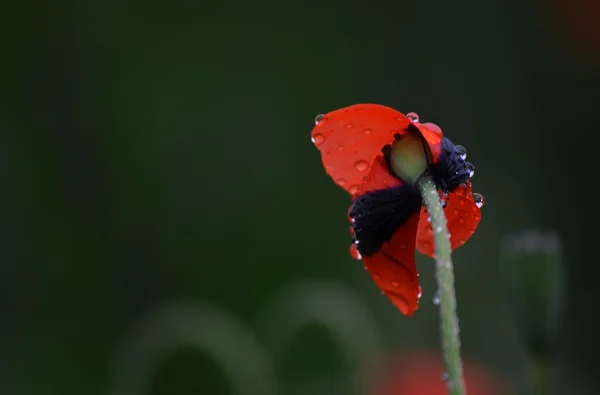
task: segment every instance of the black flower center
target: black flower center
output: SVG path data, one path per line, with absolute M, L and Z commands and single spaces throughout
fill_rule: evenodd
M 357 244 L 357 248 L 362 256 L 369 256 L 378 251 L 382 243 L 390 240 L 395 230 L 405 222 L 410 216 L 421 209 L 422 199 L 418 188 L 411 184 L 405 183 L 401 186 L 368 192 L 355 198 L 351 206 L 349 214 L 353 222 L 354 240 Z M 430 166 L 428 170 L 438 185 L 439 189 L 446 191 L 451 191 L 469 179 L 474 166 L 465 160 L 465 148 L 455 146 L 446 136 L 442 140 L 442 148 L 438 163 Z M 398 178 L 390 168 L 389 159 L 389 144 L 382 149 L 390 173 Z

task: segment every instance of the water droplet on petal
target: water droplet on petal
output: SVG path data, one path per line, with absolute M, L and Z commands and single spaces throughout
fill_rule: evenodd
M 463 217 L 460 217 L 459 219 L 459 223 L 462 224 L 464 224 L 465 221 Z
M 367 162 L 363 160 L 360 160 L 355 163 L 355 168 L 359 171 L 366 171 L 369 166 Z
M 373 279 L 376 280 L 380 280 L 381 278 L 380 276 L 376 274 L 372 274 Z
M 465 162 L 465 168 L 468 172 L 469 170 L 469 176 L 471 179 L 474 175 L 474 171 L 475 169 L 473 164 L 469 162 Z
M 461 212 L 457 209 L 453 209 L 453 214 L 455 215 L 457 215 Z
M 419 286 L 418 289 L 418 293 L 417 297 L 419 300 L 422 296 L 423 291 L 421 286 Z
M 365 129 L 364 132 L 365 135 L 370 135 L 372 133 L 371 129 Z
M 350 187 L 349 190 L 351 194 L 355 194 L 359 192 L 360 189 L 358 185 L 354 185 Z
M 315 125 L 323 124 L 326 120 L 324 117 L 325 117 L 325 114 L 318 114 L 315 118 Z
M 417 114 L 413 112 L 409 112 L 406 116 L 407 118 L 413 122 L 419 122 L 419 118 L 418 114 Z
M 358 250 L 356 244 L 353 243 L 350 247 L 350 254 L 352 257 L 353 258 L 357 260 L 361 260 L 362 258 L 362 256 Z
M 347 129 L 349 129 L 353 127 L 353 124 L 352 123 L 348 123 L 346 126 Z
M 432 302 L 436 305 L 439 305 L 440 303 L 439 291 L 436 291 L 433 296 Z
M 467 156 L 467 152 L 466 148 L 460 145 L 456 145 L 455 148 L 456 148 L 456 152 L 463 161 L 465 160 Z
M 337 178 L 337 183 L 338 185 L 342 185 L 346 184 L 346 180 L 343 178 L 339 178 L 338 180 Z
M 312 140 L 315 145 L 318 145 L 322 144 L 325 140 L 325 139 L 324 135 L 320 134 L 315 134 L 312 139 Z
M 392 286 L 395 287 L 399 287 L 400 285 L 400 283 L 396 281 L 392 281 Z
M 483 207 L 484 203 L 484 198 L 481 194 L 477 193 L 473 193 L 473 197 L 474 201 L 478 208 L 479 208 Z

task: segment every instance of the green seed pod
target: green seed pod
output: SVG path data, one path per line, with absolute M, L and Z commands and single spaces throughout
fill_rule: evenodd
M 398 136 L 391 146 L 389 158 L 389 165 L 392 171 L 401 179 L 406 183 L 415 184 L 418 179 L 427 169 L 432 162 L 431 153 L 428 145 L 422 136 L 418 132 L 410 131 L 402 136 Z
M 546 361 L 551 358 L 558 333 L 559 326 L 563 311 L 565 291 L 565 276 L 563 264 L 562 253 L 559 237 L 553 232 L 545 232 L 534 230 L 528 230 L 506 237 L 501 249 L 500 264 L 506 286 L 508 306 L 516 325 L 523 344 L 537 361 Z

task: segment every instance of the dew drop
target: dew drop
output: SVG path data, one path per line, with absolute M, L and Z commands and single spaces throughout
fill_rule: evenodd
M 347 129 L 351 129 L 353 126 L 353 124 L 352 123 L 348 123 L 346 126 Z
M 315 125 L 323 124 L 326 120 L 324 117 L 325 117 L 325 114 L 318 114 L 315 118 Z
M 400 286 L 400 283 L 396 281 L 392 281 L 392 286 L 397 288 L 398 287 Z
M 441 376 L 441 380 L 447 381 L 450 377 L 448 373 L 447 372 L 443 372 Z
M 438 305 L 440 304 L 440 300 L 439 293 L 440 292 L 436 291 L 433 296 L 432 302 L 434 303 L 432 304 Z
M 459 220 L 460 224 L 464 224 L 465 221 L 463 217 L 460 217 Z
M 340 151 L 344 149 L 344 146 L 341 144 L 335 144 L 334 147 L 338 150 Z
M 371 129 L 366 129 L 363 131 L 365 135 L 370 135 L 372 133 Z
M 458 215 L 460 212 L 461 211 L 457 209 L 453 209 L 453 213 L 454 215 Z
M 369 166 L 367 162 L 363 160 L 360 160 L 355 163 L 355 168 L 359 171 L 366 171 Z
M 429 215 L 427 218 L 427 222 L 431 222 L 431 218 Z
M 349 190 L 351 194 L 355 194 L 359 192 L 359 188 L 360 189 L 358 185 L 352 185 L 349 189 Z
M 484 203 L 484 198 L 481 194 L 477 193 L 473 193 L 473 198 L 476 205 L 479 208 L 483 207 Z
M 319 145 L 323 143 L 325 140 L 325 139 L 324 135 L 320 134 L 315 134 L 312 138 L 312 140 L 315 145 Z
M 377 281 L 381 279 L 381 277 L 379 275 L 375 274 L 372 275 L 373 279 Z
M 413 122 L 419 122 L 419 118 L 418 114 L 417 114 L 413 112 L 409 112 L 406 116 L 407 118 Z
M 437 226 L 439 227 L 435 227 L 437 228 L 435 229 L 438 233 L 442 231 L 442 227 L 441 226 Z
M 361 260 L 362 258 L 362 256 L 358 250 L 356 244 L 353 243 L 350 247 L 350 253 L 351 257 L 357 260 Z
M 468 172 L 469 170 L 469 176 L 471 179 L 474 175 L 474 171 L 475 169 L 473 164 L 469 162 L 465 162 L 465 168 Z
M 346 184 L 346 180 L 344 178 L 341 178 L 337 179 L 337 184 L 340 185 L 344 185 Z
M 423 291 L 421 286 L 419 286 L 418 289 L 418 293 L 417 297 L 419 300 L 422 296 Z
M 456 145 L 455 148 L 456 148 L 456 152 L 463 161 L 465 160 L 467 156 L 467 152 L 466 148 L 460 145 Z

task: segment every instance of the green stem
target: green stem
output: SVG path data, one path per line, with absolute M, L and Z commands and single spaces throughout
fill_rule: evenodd
M 452 395 L 466 395 L 464 384 L 460 351 L 459 327 L 456 309 L 456 299 L 455 295 L 453 265 L 451 257 L 451 248 L 447 226 L 447 222 L 435 182 L 430 177 L 422 176 L 417 183 L 431 220 L 431 224 L 434 236 L 435 248 L 436 273 L 438 288 L 441 328 L 441 336 L 447 379 L 448 392 Z
M 548 364 L 538 358 L 533 358 L 534 382 L 534 395 L 548 395 L 549 391 L 548 374 Z

